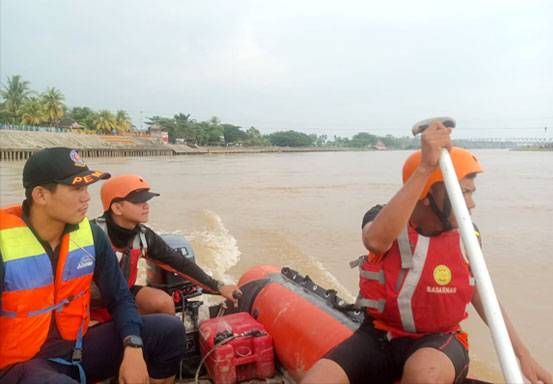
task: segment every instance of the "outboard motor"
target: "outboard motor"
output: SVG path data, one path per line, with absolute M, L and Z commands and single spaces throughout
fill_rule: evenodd
M 182 278 L 178 274 L 166 271 L 162 269 L 154 263 L 149 262 L 147 272 L 147 284 L 150 286 L 163 284 L 168 286 L 177 285 L 188 281 Z M 195 254 L 190 244 L 183 236 L 175 234 L 161 234 L 162 239 L 172 248 L 177 250 L 186 258 L 195 263 Z
M 176 312 L 183 312 L 185 309 L 186 300 L 198 296 L 202 294 L 202 290 L 186 279 L 175 273 L 164 270 L 154 263 L 149 261 L 147 265 L 146 281 L 148 286 L 160 289 L 172 296 L 175 304 Z M 175 234 L 161 234 L 162 238 L 170 247 L 179 251 L 182 256 L 195 263 L 195 257 L 194 252 L 190 244 L 183 236 Z

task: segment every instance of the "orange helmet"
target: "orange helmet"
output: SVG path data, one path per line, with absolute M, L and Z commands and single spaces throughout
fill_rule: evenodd
M 479 173 L 483 171 L 477 158 L 470 151 L 457 147 L 452 147 L 450 151 L 450 155 L 459 181 L 468 175 L 474 173 Z M 419 150 L 410 155 L 403 165 L 403 184 L 407 181 L 421 162 L 421 151 Z M 418 200 L 423 200 L 428 194 L 432 185 L 443 180 L 443 176 L 439 167 L 429 176 L 429 177 L 425 186 Z
M 150 189 L 150 185 L 140 175 L 122 175 L 113 177 L 103 184 L 101 188 L 101 198 L 104 211 L 108 211 L 109 210 L 114 199 L 122 199 L 126 197 L 131 193 L 138 190 L 144 190 L 148 191 Z

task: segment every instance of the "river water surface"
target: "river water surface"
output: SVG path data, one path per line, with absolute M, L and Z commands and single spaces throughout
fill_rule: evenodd
M 409 154 L 403 151 L 378 152 L 349 152 L 215 155 L 154 158 L 91 159 L 88 166 L 116 174 L 137 173 L 146 178 L 161 196 L 151 201 L 150 225 L 157 230 L 185 234 L 194 246 L 199 264 L 217 277 L 228 281 L 237 280 L 244 271 L 256 264 L 286 265 L 305 273 L 323 285 L 335 288 L 350 301 L 356 295 L 357 273 L 349 268 L 348 262 L 366 252 L 360 240 L 361 219 L 366 210 L 377 203 L 384 203 L 400 188 L 402 163 Z M 544 366 L 553 372 L 553 339 L 551 329 L 553 319 L 553 152 L 519 152 L 500 150 L 475 150 L 486 172 L 478 176 L 474 219 L 482 233 L 484 253 L 498 296 L 510 315 L 525 343 Z M 472 374 L 483 379 L 502 381 L 488 329 L 473 310 L 464 325 L 470 333 Z M 2 206 L 23 200 L 21 177 L 23 162 L 4 163 L 0 164 L 0 193 Z M 92 199 L 89 210 L 89 218 L 101 213 L 98 184 L 90 188 Z

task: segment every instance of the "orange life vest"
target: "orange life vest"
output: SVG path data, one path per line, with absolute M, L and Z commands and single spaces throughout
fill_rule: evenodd
M 459 330 L 459 323 L 467 316 L 466 307 L 471 301 L 474 289 L 474 281 L 463 253 L 460 234 L 457 230 L 448 231 L 433 237 L 421 236 L 410 226 L 403 230 L 400 236 L 393 244 L 390 250 L 380 260 L 371 260 L 372 254 L 360 262 L 360 296 L 358 300 L 359 305 L 366 308 L 369 315 L 376 320 L 375 326 L 390 332 L 391 336 L 408 336 L 417 337 L 428 333 L 445 332 L 453 332 Z
M 90 289 L 95 265 L 95 252 L 92 232 L 87 218 L 80 223 L 78 229 L 63 236 L 60 245 L 59 257 L 55 274 L 47 252 L 21 217 L 23 211 L 20 205 L 0 209 L 0 250 L 5 270 L 5 274 L 0 313 L 0 369 L 13 364 L 29 360 L 35 356 L 47 338 L 53 313 L 61 337 L 66 340 L 76 340 L 80 348 L 80 341 L 88 329 L 89 315 Z

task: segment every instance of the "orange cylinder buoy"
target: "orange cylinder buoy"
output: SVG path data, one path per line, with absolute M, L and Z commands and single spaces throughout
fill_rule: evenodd
M 334 290 L 326 290 L 318 286 L 307 276 L 302 276 L 296 272 L 287 268 L 280 269 L 270 266 L 256 266 L 243 275 L 239 283 L 243 295 L 240 300 L 239 310 L 248 312 L 262 324 L 273 338 L 275 350 L 278 360 L 292 378 L 299 381 L 314 363 L 334 347 L 352 334 L 362 320 L 362 315 L 349 306 L 349 310 L 340 309 L 340 302 Z

